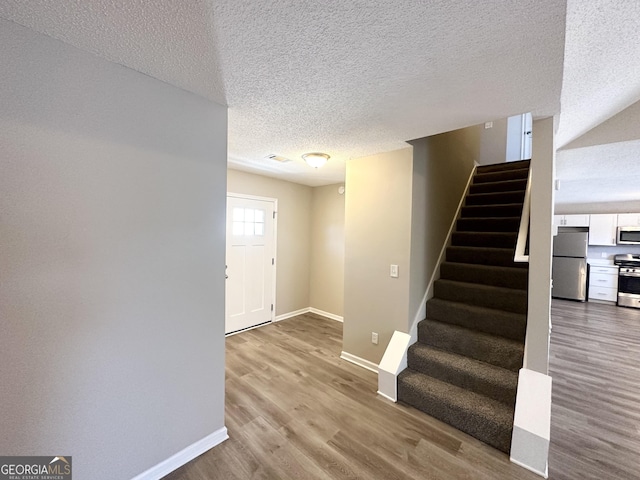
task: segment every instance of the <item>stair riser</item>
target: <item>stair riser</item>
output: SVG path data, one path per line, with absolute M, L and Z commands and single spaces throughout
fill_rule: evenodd
M 472 248 L 458 247 L 453 246 L 447 248 L 446 258 L 448 262 L 454 262 L 474 264 L 503 266 L 527 269 L 528 263 L 515 263 L 513 260 L 514 255 L 513 251 L 493 250 L 483 250 L 481 254 Z
M 514 289 L 507 293 L 502 292 L 496 295 L 492 292 L 488 292 L 487 289 L 471 284 L 464 284 L 457 282 L 454 284 L 446 282 L 442 280 L 437 280 L 434 285 L 434 296 L 438 298 L 489 308 L 524 314 L 527 310 L 527 292 L 522 290 L 516 290 Z
M 465 218 L 460 218 L 456 224 L 456 231 L 461 232 L 509 232 L 514 233 L 518 232 L 520 224 L 520 218 L 487 218 L 483 219 Z
M 482 205 L 477 205 L 463 206 L 461 210 L 461 218 L 496 217 L 521 217 L 522 209 L 522 203 L 517 203 L 512 205 L 492 205 L 488 206 Z
M 509 288 L 525 290 L 528 285 L 528 269 L 471 265 L 467 264 L 445 262 L 441 265 L 440 272 L 440 278 L 450 280 Z
M 398 385 L 398 397 L 404 402 L 484 442 L 491 446 L 508 454 L 510 450 L 512 429 L 493 423 L 487 423 L 485 419 L 477 417 L 473 413 L 466 412 L 443 403 L 439 398 L 419 392 L 399 380 Z
M 501 402 L 515 409 L 515 402 L 517 386 L 517 379 L 513 382 L 505 382 L 493 381 L 475 376 L 470 372 L 460 370 L 434 360 L 416 355 L 410 348 L 407 355 L 408 368 L 465 389 L 488 397 Z
M 502 172 L 497 172 L 480 174 L 476 174 L 473 179 L 472 184 L 492 183 L 502 181 L 517 180 L 528 179 L 528 168 L 523 169 L 513 170 Z
M 496 310 L 480 310 L 474 309 L 470 306 L 463 304 L 451 302 L 445 302 L 438 299 L 432 299 L 427 302 L 427 311 L 426 315 L 428 319 L 451 324 L 518 341 L 524 341 L 526 332 L 526 315 L 518 314 Z
M 497 182 L 472 184 L 470 187 L 470 193 L 474 194 L 479 193 L 508 192 L 525 190 L 527 181 L 526 180 L 513 180 Z
M 523 161 L 510 162 L 506 162 L 497 164 L 489 165 L 484 165 L 477 167 L 476 172 L 477 174 L 481 174 L 497 172 L 505 172 L 514 170 L 518 170 L 528 168 L 530 164 L 530 160 L 521 160 Z
M 498 193 L 474 194 L 467 195 L 465 201 L 465 206 L 477 205 L 481 205 L 485 206 L 499 204 L 507 204 L 522 203 L 524 198 L 524 192 L 502 192 Z
M 452 235 L 452 245 L 457 246 L 472 246 L 498 248 L 515 248 L 517 238 L 517 234 L 513 233 L 464 232 L 454 232 Z
M 453 327 L 447 324 L 428 320 L 420 323 L 418 333 L 419 342 L 443 350 L 465 356 L 516 372 L 523 366 L 523 360 L 524 346 L 513 342 L 497 342 L 484 335 L 475 335 L 473 331 L 463 331 L 459 328 Z

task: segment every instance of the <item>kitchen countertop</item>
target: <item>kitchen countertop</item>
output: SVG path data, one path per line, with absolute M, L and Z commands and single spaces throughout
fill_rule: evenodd
M 617 267 L 613 262 L 612 260 L 606 259 L 591 258 L 587 258 L 587 263 L 592 264 L 590 265 L 604 266 Z

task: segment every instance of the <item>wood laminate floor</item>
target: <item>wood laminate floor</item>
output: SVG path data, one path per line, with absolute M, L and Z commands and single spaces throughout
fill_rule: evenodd
M 395 404 L 377 396 L 377 375 L 340 359 L 342 343 L 342 323 L 307 314 L 236 335 L 227 338 L 226 423 L 231 438 L 168 476 L 165 480 L 298 479 L 429 479 L 532 480 L 540 478 L 509 462 L 508 456 L 453 428 L 410 407 Z
M 407 406 L 394 404 L 377 396 L 377 375 L 338 358 L 342 344 L 342 323 L 307 314 L 227 338 L 226 421 L 230 439 L 167 476 L 165 480 L 264 479 L 510 479 L 533 480 L 539 477 L 509 462 L 508 456 L 451 427 Z M 549 476 L 552 480 L 615 479 L 640 479 L 640 311 L 590 303 L 586 304 L 554 300 L 550 366 L 553 378 L 552 435 Z
M 554 300 L 552 304 L 552 328 L 550 358 L 550 373 L 553 378 L 551 441 L 549 464 L 550 478 L 554 480 L 595 479 L 640 479 L 640 310 L 618 307 L 611 305 Z

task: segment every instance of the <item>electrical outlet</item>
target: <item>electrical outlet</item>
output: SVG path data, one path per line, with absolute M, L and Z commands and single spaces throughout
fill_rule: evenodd
M 485 122 L 484 127 L 486 129 L 494 128 L 493 127 L 493 122 Z
M 373 344 L 377 345 L 379 340 L 378 333 L 376 332 L 372 332 L 371 336 L 371 340 Z
M 601 257 L 604 258 L 608 258 L 608 254 L 605 252 L 601 252 Z
M 398 278 L 399 274 L 399 269 L 398 265 L 392 265 L 394 264 L 390 265 L 390 277 L 394 278 Z

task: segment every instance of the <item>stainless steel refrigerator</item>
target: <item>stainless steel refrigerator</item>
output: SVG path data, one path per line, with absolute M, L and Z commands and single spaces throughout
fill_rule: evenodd
M 553 246 L 552 279 L 553 279 L 552 296 L 556 298 L 561 298 L 582 301 L 587 301 L 588 267 L 587 261 L 588 233 L 580 231 L 559 231 L 558 235 L 554 237 Z

